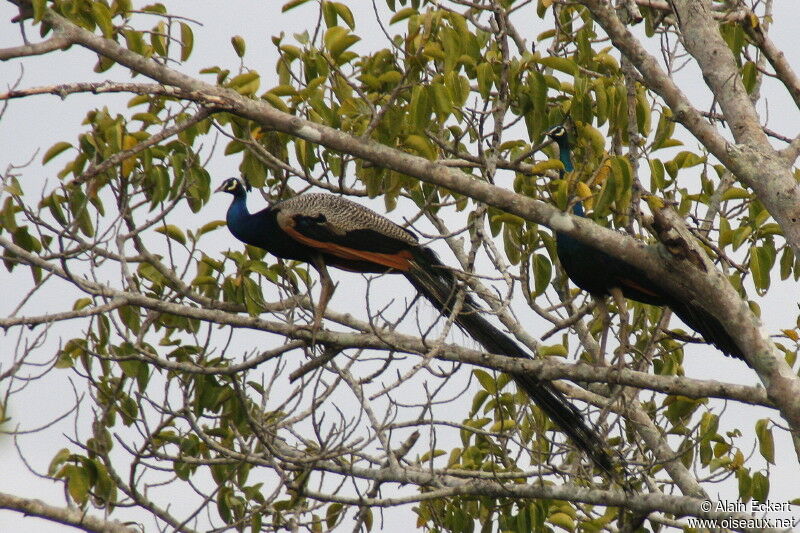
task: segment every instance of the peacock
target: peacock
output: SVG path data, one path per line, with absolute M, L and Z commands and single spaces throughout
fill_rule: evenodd
M 233 195 L 226 219 L 229 230 L 240 241 L 265 250 L 276 257 L 309 263 L 318 270 L 321 280 L 321 294 L 315 311 L 314 326 L 318 326 L 333 291 L 333 284 L 327 271 L 328 266 L 354 272 L 369 273 L 401 273 L 440 313 L 451 314 L 456 300 L 458 283 L 453 271 L 441 262 L 434 250 L 420 244 L 416 235 L 366 207 L 337 195 L 322 193 L 307 193 L 283 200 L 255 213 L 249 213 L 246 203 L 249 186 L 242 178 L 227 178 L 217 190 Z M 613 462 L 604 445 L 604 439 L 586 421 L 580 412 L 553 384 L 526 373 L 514 373 L 513 379 L 556 425 L 605 472 L 613 476 Z M 484 318 L 482 310 L 470 295 L 466 294 L 455 318 L 456 323 L 490 353 L 525 359 L 532 358 L 522 347 Z
M 688 326 L 702 335 L 705 340 L 715 346 L 726 355 L 744 359 L 743 352 L 718 319 L 695 303 L 683 301 L 640 269 L 622 260 L 610 255 L 601 249 L 580 241 L 566 234 L 556 231 L 556 244 L 557 254 L 564 270 L 571 281 L 580 288 L 588 292 L 594 297 L 602 299 L 610 295 L 617 288 L 624 297 L 646 304 L 669 307 Z M 547 136 L 558 144 L 559 156 L 566 173 L 574 170 L 571 157 L 571 146 L 567 130 L 564 126 L 558 125 L 545 132 Z M 582 201 L 576 201 L 571 209 L 574 215 L 585 216 Z

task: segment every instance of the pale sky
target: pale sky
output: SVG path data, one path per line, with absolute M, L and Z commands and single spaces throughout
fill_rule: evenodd
M 194 27 L 195 49 L 190 61 L 179 69 L 193 76 L 203 67 L 218 65 L 235 70 L 240 66 L 229 41 L 233 34 L 243 35 L 247 43 L 246 66 L 260 70 L 263 90 L 277 84 L 274 66 L 276 56 L 270 37 L 283 31 L 290 36 L 316 23 L 316 4 L 312 2 L 283 16 L 280 11 L 281 2 L 236 1 L 220 2 L 164 1 L 169 11 L 193 18 L 203 25 Z M 23 164 L 32 158 L 36 162 L 23 172 L 27 194 L 35 195 L 45 183 L 54 183 L 63 161 L 57 160 L 42 169 L 38 164 L 44 151 L 57 140 L 73 141 L 90 106 L 108 106 L 112 113 L 127 113 L 128 95 L 73 95 L 63 100 L 50 95 L 13 100 L 0 123 L 0 168 Z M 0 63 L 0 79 L 5 87 L 21 76 L 20 87 L 111 79 L 122 82 L 131 79 L 119 67 L 98 76 L 92 72 L 96 56 L 76 46 L 66 54 L 58 53 Z M 74 393 L 63 371 L 47 377 L 47 387 L 37 382 L 16 397 L 10 413 L 23 428 L 32 429 L 73 403 Z M 0 452 L 4 466 L 0 479 L 0 490 L 20 496 L 39 498 L 53 505 L 64 505 L 62 484 L 32 477 L 18 460 L 10 440 L 1 439 Z M 758 379 L 742 362 L 723 357 L 713 347 L 696 345 L 686 348 L 686 375 L 753 385 Z M 771 471 L 771 501 L 783 501 L 797 497 L 797 460 L 786 435 L 776 431 L 778 463 Z M 770 299 L 761 303 L 766 330 L 772 333 L 793 326 L 797 312 L 797 283 L 790 281 L 770 293 Z M 22 440 L 27 458 L 38 471 L 44 471 L 57 449 L 70 446 L 63 434 L 73 434 L 71 417 L 62 424 L 32 438 Z M 798 111 L 778 85 L 771 81 L 763 89 L 768 96 L 769 110 L 760 109 L 771 128 L 789 136 L 797 134 Z M 795 43 L 800 26 L 794 1 L 777 0 L 773 39 L 795 65 L 800 65 L 800 51 Z M 356 46 L 363 51 L 385 40 L 377 25 L 370 22 L 373 16 L 371 2 L 347 2 L 357 16 L 356 32 L 365 39 Z M 774 411 L 730 403 L 721 418 L 720 434 L 742 421 L 744 433 L 751 433 L 756 419 L 775 415 Z M 0 531 L 30 532 L 63 531 L 62 527 L 7 511 L 0 511 Z M 30 279 L 29 272 L 11 275 L 0 268 L 0 278 L 12 297 L 0 300 L 0 312 L 8 313 Z M 363 292 L 363 277 L 351 274 L 333 273 L 340 286 L 330 306 L 338 310 L 348 310 L 350 299 L 346 285 L 355 284 Z M 207 169 L 221 179 L 236 174 L 240 156 L 226 157 L 219 146 Z M 377 280 L 372 293 L 384 291 L 383 298 L 411 297 L 414 291 L 403 279 Z M 15 14 L 15 7 L 6 2 L 0 4 L 0 19 L 5 30 L 0 33 L 0 48 L 18 45 L 18 35 L 7 21 Z M 678 81 L 698 106 L 704 102 L 702 82 L 695 72 L 687 69 Z M 408 508 L 389 512 L 390 520 L 383 526 L 386 531 L 404 531 L 416 518 Z M 214 197 L 195 220 L 222 219 L 230 198 Z M 51 292 L 37 305 L 51 310 L 56 302 L 69 309 L 74 298 L 72 291 Z M 50 331 L 43 360 L 58 346 L 59 337 L 75 335 L 69 325 Z M 8 358 L 20 332 L 16 328 L 3 336 L 0 361 Z M 225 231 L 218 231 L 211 246 L 223 249 L 238 246 Z M 723 495 L 734 499 L 736 492 L 735 480 L 722 485 L 709 485 L 707 489 L 724 491 Z M 532 323 L 530 333 L 536 338 L 550 327 L 540 321 Z M 365 308 L 356 301 L 349 311 L 363 318 Z M 256 195 L 250 200 L 251 209 L 264 205 Z M 377 201 L 366 204 L 382 213 L 384 204 Z M 522 36 L 531 40 L 542 30 L 537 28 Z M 38 40 L 38 27 L 27 34 L 31 40 Z M 695 150 L 698 143 L 687 140 L 688 149 Z M 388 214 L 399 221 L 402 211 Z M 89 513 L 99 516 L 100 512 L 92 508 Z M 757 456 L 754 465 L 764 463 Z

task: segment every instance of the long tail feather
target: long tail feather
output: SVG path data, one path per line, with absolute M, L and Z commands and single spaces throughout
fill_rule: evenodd
M 614 477 L 613 461 L 603 445 L 603 438 L 586 423 L 581 413 L 549 382 L 542 381 L 531 375 L 521 373 L 512 375 L 517 384 L 524 390 L 534 403 L 540 407 L 555 424 L 559 426 L 602 470 Z M 456 280 L 452 272 L 440 262 L 435 253 L 428 248 L 420 247 L 414 250 L 414 259 L 412 268 L 404 274 L 413 286 L 442 313 L 449 313 L 454 302 Z M 496 328 L 480 314 L 480 309 L 468 295 L 456 319 L 457 324 L 461 327 L 490 353 L 520 358 L 532 357 L 508 336 Z
M 686 303 L 675 301 L 671 301 L 669 306 L 675 314 L 679 316 L 684 323 L 694 330 L 702 335 L 705 341 L 714 345 L 726 355 L 736 357 L 740 359 L 745 360 L 743 352 L 732 338 L 718 319 L 698 306 L 690 303 Z

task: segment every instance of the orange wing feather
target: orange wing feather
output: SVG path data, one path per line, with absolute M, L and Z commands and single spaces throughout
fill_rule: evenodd
M 620 279 L 620 284 L 631 288 L 637 290 L 643 294 L 651 296 L 655 298 L 660 298 L 661 296 L 660 294 L 628 279 Z
M 286 226 L 282 229 L 294 239 L 303 244 L 309 246 L 326 253 L 348 260 L 364 261 L 380 265 L 400 271 L 408 271 L 411 267 L 411 262 L 412 256 L 410 251 L 406 250 L 402 250 L 395 254 L 385 254 L 353 249 L 333 243 L 314 240 L 298 232 L 292 227 Z

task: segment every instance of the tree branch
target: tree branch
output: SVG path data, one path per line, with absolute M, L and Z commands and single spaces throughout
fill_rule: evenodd
M 89 532 L 104 533 L 140 533 L 140 527 L 129 527 L 116 520 L 111 521 L 88 515 L 86 511 L 78 508 L 68 508 L 52 506 L 36 499 L 23 498 L 0 492 L 0 508 L 18 512 L 26 516 L 35 516 L 51 522 L 59 523 Z
M 41 55 L 57 50 L 69 47 L 72 43 L 69 39 L 62 35 L 55 35 L 54 37 L 42 42 L 15 47 L 0 49 L 0 61 L 5 61 L 22 57 Z

